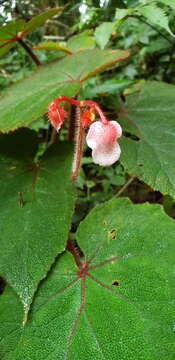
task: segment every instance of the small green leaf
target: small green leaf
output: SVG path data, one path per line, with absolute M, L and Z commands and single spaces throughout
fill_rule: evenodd
M 172 32 L 169 26 L 168 19 L 168 17 L 163 9 L 162 9 L 155 4 L 153 3 L 154 4 L 142 6 L 137 8 L 137 13 L 147 18 L 152 24 L 157 25 L 163 28 L 174 37 L 175 36 Z
M 117 32 L 120 26 L 124 21 L 125 20 L 129 17 L 128 16 L 132 15 L 134 13 L 135 9 L 133 8 L 124 9 L 116 8 L 115 16 L 114 20 L 115 18 L 115 28 Z
M 51 9 L 37 16 L 33 17 L 30 21 L 26 23 L 23 20 L 13 21 L 4 26 L 0 26 L 0 37 L 1 35 L 0 44 L 0 56 L 1 56 L 6 52 L 12 47 L 13 47 L 18 39 L 17 38 L 17 34 L 19 39 L 25 36 L 36 28 L 44 24 L 45 21 L 58 13 L 63 10 L 60 8 L 54 8 L 56 9 Z
M 1 115 L 0 124 L 0 130 L 3 132 L 7 132 L 15 129 L 21 126 L 28 125 L 45 113 L 48 107 L 48 103 L 54 98 L 63 95 L 73 97 L 78 93 L 82 85 L 82 81 L 107 69 L 129 56 L 129 51 L 121 50 L 111 50 L 103 51 L 96 49 L 81 52 L 65 58 L 61 60 L 52 62 L 47 65 L 43 66 L 38 69 L 27 78 L 13 85 L 2 94 L 0 102 L 0 111 Z
M 23 36 L 24 36 L 30 32 L 44 24 L 46 20 L 61 12 L 62 12 L 62 8 L 57 7 L 59 8 L 54 8 L 40 14 L 34 17 L 29 21 L 28 21 L 24 27 L 23 32 Z
M 103 22 L 103 23 L 99 25 L 96 29 L 94 33 L 95 39 L 97 43 L 101 49 L 104 49 L 108 42 L 112 34 L 115 29 L 115 23 L 113 22 Z
M 67 47 L 61 45 L 61 44 L 54 42 L 45 42 L 33 47 L 33 49 L 42 50 L 62 51 L 69 54 L 73 54 L 72 53 Z
M 5 41 L 6 41 L 14 37 L 20 32 L 22 31 L 25 25 L 25 22 L 22 20 L 17 20 L 19 21 L 14 21 L 10 22 L 5 25 L 0 27 L 0 45 Z
M 131 15 L 134 11 L 135 10 L 131 8 L 125 9 L 123 9 L 117 8 L 115 14 L 115 20 L 120 21 L 118 20 L 123 20 L 125 18 L 129 15 Z
M 67 47 L 72 51 L 74 52 L 82 50 L 90 49 L 94 49 L 95 45 L 95 39 L 91 36 L 83 34 L 79 34 L 79 35 L 72 36 L 68 41 L 67 43 Z
M 62 254 L 50 272 L 37 291 L 27 323 L 22 327 L 22 309 L 16 296 L 9 287 L 1 296 L 0 313 L 1 354 L 3 360 L 41 360 L 46 358 L 51 360 L 66 359 L 72 360 L 77 359 L 96 360 L 121 359 L 132 360 L 173 359 L 175 350 L 174 339 L 174 298 L 175 294 L 174 285 L 174 252 L 175 222 L 164 213 L 159 205 L 133 205 L 126 199 L 114 199 L 95 208 L 80 225 L 77 235 L 78 242 L 84 252 L 88 269 L 79 271 L 78 275 L 76 266 L 70 254 Z
M 175 1 L 173 0 L 157 0 L 160 2 L 164 4 L 164 5 L 168 5 L 169 6 L 173 9 L 175 10 Z
M 13 21 L 9 23 L 6 25 L 0 27 L 0 56 L 4 55 L 4 54 L 12 48 L 16 44 L 15 40 L 14 40 L 18 33 L 22 31 L 24 27 L 25 23 L 23 20 L 19 20 L 17 21 Z
M 27 129 L 23 129 L 10 135 L 0 135 L 0 142 L 1 173 L 0 182 L 1 203 L 0 232 L 0 246 L 3 251 L 1 252 L 0 273 L 15 290 L 20 298 L 27 313 L 28 309 L 40 280 L 45 277 L 56 256 L 65 249 L 73 209 L 74 205 L 75 195 L 70 176 L 70 170 L 72 158 L 72 152 L 70 147 L 65 144 L 59 144 L 50 148 L 43 157 L 39 164 L 33 163 L 33 158 L 37 149 L 35 132 L 31 131 Z
M 4 55 L 4 54 L 10 50 L 10 49 L 16 45 L 15 42 L 9 42 L 11 43 L 6 42 L 2 43 L 4 44 L 0 43 L 1 44 L 0 47 L 0 56 Z
M 131 137 L 123 137 L 120 142 L 122 149 L 122 155 L 121 160 L 127 171 L 137 176 L 142 180 L 149 184 L 153 189 L 161 191 L 164 194 L 169 194 L 175 197 L 175 170 L 173 165 L 175 162 L 175 154 L 174 150 L 175 144 L 175 139 L 174 135 L 175 131 L 174 122 L 175 104 L 174 100 L 175 94 L 175 86 L 160 82 L 147 82 L 139 84 L 139 89 L 127 97 L 127 106 L 121 110 L 121 116 L 120 118 L 121 126 L 124 122 L 124 129 L 137 136 L 138 140 Z
M 87 88 L 85 91 L 88 98 L 91 98 L 100 94 L 115 94 L 121 91 L 127 87 L 128 86 L 132 84 L 132 81 L 127 79 L 119 80 L 113 79 L 115 80 L 108 80 L 104 81 L 101 85 L 99 85 L 92 87 Z

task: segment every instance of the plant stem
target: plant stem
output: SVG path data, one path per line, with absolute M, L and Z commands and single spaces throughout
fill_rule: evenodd
M 75 132 L 76 128 L 75 130 L 76 124 L 76 118 L 77 112 L 76 114 L 76 109 L 72 104 L 71 106 L 70 115 L 70 119 L 68 133 L 68 141 L 71 141 L 75 139 Z M 75 98 L 77 101 L 77 96 Z
M 57 137 L 57 135 L 58 135 L 56 130 L 54 129 L 56 128 L 52 128 L 51 135 L 49 143 L 49 146 L 52 145 L 55 141 Z
M 76 252 L 75 244 L 73 240 L 73 238 L 72 240 L 70 236 L 67 241 L 67 245 L 66 250 L 70 252 L 73 256 L 76 263 L 79 268 L 81 268 L 82 264 L 80 257 L 80 255 L 79 255 L 77 250 Z
M 136 177 L 137 176 L 132 176 L 124 185 L 121 189 L 117 192 L 116 197 L 119 197 L 126 189 L 132 182 Z
M 17 40 L 19 44 L 23 47 L 28 54 L 36 65 L 39 66 L 41 65 L 41 63 L 37 56 L 36 56 L 28 45 L 20 38 L 17 39 Z
M 71 176 L 72 180 L 76 180 L 78 176 L 80 168 L 82 155 L 83 147 L 84 129 L 82 126 L 80 118 L 81 113 L 81 109 L 78 107 L 77 106 L 76 113 L 76 128 L 77 126 L 75 137 L 75 150 L 73 163 L 72 168 L 72 172 Z

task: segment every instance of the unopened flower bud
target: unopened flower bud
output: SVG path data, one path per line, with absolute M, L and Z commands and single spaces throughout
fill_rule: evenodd
M 59 106 L 58 104 L 58 100 L 56 99 L 49 104 L 48 115 L 48 117 L 53 127 L 54 127 L 58 132 L 61 126 L 64 121 L 64 119 L 68 116 L 66 110 L 65 112 L 64 108 Z

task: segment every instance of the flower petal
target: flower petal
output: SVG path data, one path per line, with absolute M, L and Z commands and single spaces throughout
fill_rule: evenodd
M 116 143 L 114 143 L 112 147 L 107 149 L 104 147 L 100 147 L 100 146 L 93 150 L 92 153 L 93 162 L 96 164 L 103 166 L 109 166 L 113 164 L 119 159 L 121 152 L 121 150 L 119 145 L 116 141 Z
M 114 121 L 110 121 L 106 124 L 105 124 L 100 121 L 98 121 L 93 123 L 90 127 L 86 138 L 87 144 L 93 151 L 92 150 L 92 155 L 94 163 L 104 166 L 108 166 L 111 165 L 119 159 L 121 151 L 120 148 L 119 144 L 117 143 L 117 139 L 122 135 L 122 131 L 121 127 L 118 123 Z

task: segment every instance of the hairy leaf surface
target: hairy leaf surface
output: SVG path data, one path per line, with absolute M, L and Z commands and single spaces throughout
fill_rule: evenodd
M 0 273 L 5 279 L 15 290 L 20 297 L 27 310 L 40 280 L 45 277 L 56 256 L 65 249 L 73 209 L 74 205 L 75 195 L 70 178 L 70 171 L 72 156 L 72 151 L 70 147 L 65 144 L 52 147 L 48 150 L 38 165 L 32 161 L 37 147 L 35 132 L 24 129 L 11 135 L 1 135 L 0 140 L 1 173 L 0 180 L 1 213 L 0 222 L 0 244 L 1 250 Z
M 159 205 L 133 205 L 126 199 L 115 199 L 95 208 L 80 225 L 77 235 L 78 242 L 84 252 L 86 269 L 82 267 L 78 272 L 71 255 L 66 253 L 61 255 L 47 278 L 43 282 L 36 295 L 28 321 L 25 326 L 21 326 L 22 316 L 22 309 L 16 296 L 9 289 L 1 296 L 0 315 L 0 328 L 2 335 L 1 350 L 2 360 L 37 360 L 46 358 L 50 360 L 84 358 L 85 351 L 87 360 L 115 359 L 138 360 L 173 360 L 175 351 L 173 323 L 174 311 L 174 249 L 175 225 L 174 221 L 164 214 Z
M 134 140 L 132 137 L 123 137 L 120 142 L 122 147 L 122 155 L 121 160 L 127 171 L 137 176 L 150 185 L 153 189 L 158 190 L 165 194 L 169 194 L 175 197 L 175 167 L 174 169 L 175 155 L 174 149 L 175 145 L 175 123 L 174 119 L 175 107 L 174 96 L 175 98 L 175 86 L 159 82 L 148 82 L 141 85 L 138 91 L 127 97 L 127 105 L 125 109 L 123 109 L 121 117 L 121 124 L 124 123 L 124 129 L 137 136 L 139 138 Z

